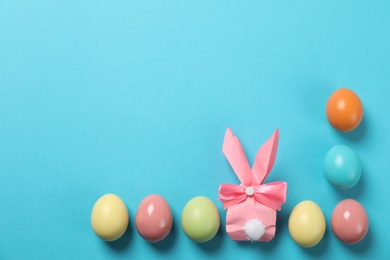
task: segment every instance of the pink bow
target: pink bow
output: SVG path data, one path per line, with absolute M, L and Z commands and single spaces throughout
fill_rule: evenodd
M 278 130 L 262 145 L 257 154 L 252 169 L 250 167 L 239 139 L 235 137 L 229 127 L 226 131 L 223 147 L 223 152 L 241 182 L 241 185 L 229 184 L 222 184 L 219 189 L 220 199 L 223 204 L 224 209 L 240 203 L 251 197 L 257 202 L 267 206 L 275 210 L 280 210 L 286 200 L 287 184 L 286 182 L 275 182 L 264 184 L 262 184 L 265 179 L 268 175 L 273 167 L 276 156 L 279 134 Z

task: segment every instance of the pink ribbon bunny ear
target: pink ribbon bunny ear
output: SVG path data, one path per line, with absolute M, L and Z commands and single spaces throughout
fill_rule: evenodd
M 245 153 L 241 144 L 238 138 L 234 136 L 234 135 L 230 128 L 227 128 L 225 135 L 222 151 L 226 157 L 238 178 L 244 186 L 251 186 L 253 178 L 252 176 L 252 172 L 246 157 Z
M 272 136 L 262 145 L 257 154 L 252 168 L 252 172 L 254 176 L 253 180 L 252 185 L 261 184 L 266 178 L 272 169 L 276 158 L 276 154 L 278 145 L 279 133 L 278 129 L 276 129 Z

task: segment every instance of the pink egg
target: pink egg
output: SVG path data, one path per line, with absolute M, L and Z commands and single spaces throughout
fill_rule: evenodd
M 135 218 L 135 222 L 136 228 L 138 232 L 142 237 L 150 242 L 158 242 L 164 239 L 169 233 L 171 229 L 173 221 L 172 214 L 169 205 L 166 200 L 162 197 L 158 195 L 153 194 L 144 198 L 141 202 L 137 210 Z
M 366 212 L 364 208 L 360 203 L 355 200 L 351 199 L 347 199 L 338 203 L 334 209 L 332 215 L 331 219 L 331 223 L 332 229 L 336 236 L 342 241 L 349 244 L 354 244 L 360 242 L 365 236 L 368 230 L 369 224 L 368 217 Z

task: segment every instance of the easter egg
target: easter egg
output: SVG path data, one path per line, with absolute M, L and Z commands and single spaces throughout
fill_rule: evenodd
M 121 198 L 116 195 L 112 194 L 106 194 L 97 200 L 93 207 L 91 215 L 91 222 L 92 228 L 96 235 L 102 239 L 106 241 L 113 241 L 119 239 L 125 232 L 127 228 L 129 219 L 127 207 Z
M 344 132 L 348 132 L 354 130 L 360 123 L 363 117 L 363 106 L 361 101 L 357 94 L 356 94 L 351 90 L 346 88 L 342 88 L 335 91 L 330 97 L 327 102 L 326 109 L 326 115 L 329 122 L 334 128 L 340 131 Z
M 220 218 L 218 210 L 215 204 L 211 200 L 206 197 L 202 196 L 198 196 L 190 200 L 185 206 L 182 212 L 182 216 L 181 221 L 183 230 L 188 237 L 192 240 L 196 242 L 201 243 L 206 242 L 210 240 L 215 236 L 218 231 L 220 224 Z
M 171 229 L 173 221 L 172 213 L 168 203 L 164 198 L 158 195 L 153 194 L 144 198 L 141 202 L 137 210 L 135 218 L 135 222 L 136 228 L 138 232 L 142 237 L 150 242 L 158 242 L 164 239 L 169 233 Z
M 360 203 L 355 200 L 351 199 L 347 199 L 338 203 L 334 209 L 332 215 L 331 219 L 331 223 L 332 229 L 337 238 L 346 243 L 350 244 L 354 244 L 360 242 L 366 235 L 368 230 L 369 224 L 368 217 L 366 212 L 364 208 Z
M 289 232 L 293 240 L 299 245 L 306 248 L 314 246 L 319 243 L 324 235 L 326 228 L 326 224 L 324 215 L 321 209 L 317 204 L 312 201 L 307 200 L 301 202 L 294 207 L 290 215 L 288 225 Z
M 337 188 L 342 189 L 348 189 L 354 186 L 358 182 L 361 177 L 362 169 L 360 161 L 356 153 L 352 149 L 347 146 L 343 145 L 336 145 L 329 150 L 325 157 L 324 164 L 324 174 L 329 183 L 330 183 Z

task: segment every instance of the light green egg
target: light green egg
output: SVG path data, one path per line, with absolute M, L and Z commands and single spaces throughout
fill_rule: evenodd
M 218 210 L 215 204 L 211 200 L 203 196 L 195 197 L 188 202 L 183 209 L 181 221 L 183 230 L 188 237 L 192 240 L 199 243 L 203 243 L 209 241 L 215 236 L 219 229 L 220 223 L 220 218 Z

